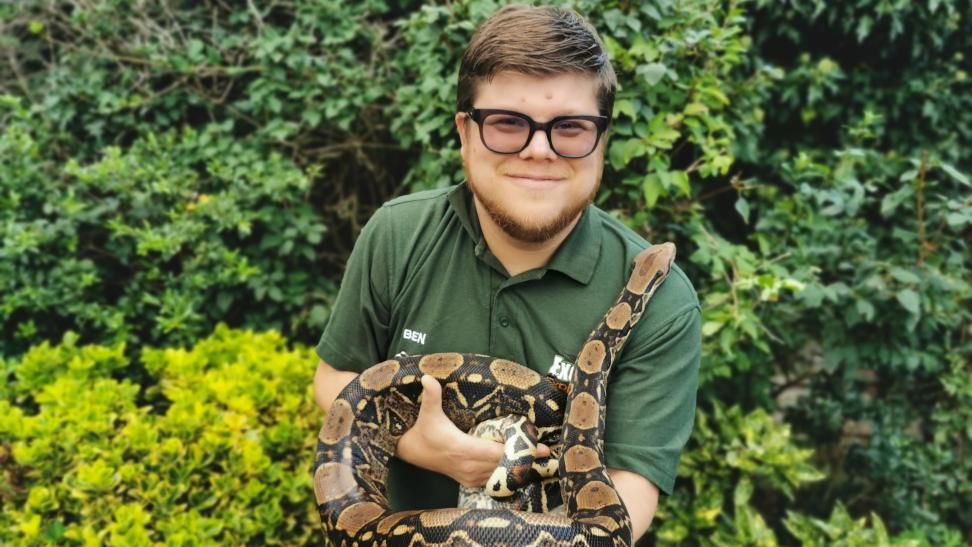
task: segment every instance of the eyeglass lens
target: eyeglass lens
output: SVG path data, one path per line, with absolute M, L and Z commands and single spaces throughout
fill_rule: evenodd
M 526 119 L 507 114 L 489 114 L 484 118 L 482 133 L 484 144 L 493 151 L 500 153 L 511 153 L 518 152 L 524 148 L 530 135 L 530 126 Z M 550 135 L 551 139 L 550 145 L 556 153 L 563 156 L 576 157 L 587 155 L 593 151 L 598 137 L 598 128 L 594 122 L 582 119 L 565 119 L 557 122 L 551 129 Z

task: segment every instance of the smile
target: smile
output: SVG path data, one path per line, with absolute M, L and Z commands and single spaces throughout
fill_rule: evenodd
M 551 177 L 547 177 L 532 175 L 505 175 L 509 178 L 513 180 L 515 184 L 530 189 L 546 189 L 553 188 L 559 185 L 565 179 Z

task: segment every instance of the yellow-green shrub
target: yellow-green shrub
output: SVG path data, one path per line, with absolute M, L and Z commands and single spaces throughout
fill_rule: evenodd
M 765 504 L 766 499 L 792 498 L 801 486 L 820 479 L 824 476 L 809 463 L 813 451 L 800 448 L 792 442 L 789 425 L 777 423 L 762 408 L 746 413 L 738 405 L 727 408 L 715 401 L 712 413 L 700 411 L 696 418 L 695 428 L 680 464 L 678 485 L 674 493 L 660 504 L 657 519 L 653 527 L 657 539 L 661 544 L 737 545 L 778 545 L 777 535 L 763 517 L 772 517 Z
M 183 544 L 304 543 L 315 537 L 317 518 L 312 501 L 309 467 L 312 460 L 314 433 L 321 420 L 309 392 L 313 361 L 307 348 L 287 349 L 285 340 L 276 333 L 258 334 L 221 327 L 191 349 L 144 349 L 140 357 L 145 369 L 144 389 L 127 378 L 118 380 L 111 375 L 127 365 L 126 376 L 134 372 L 123 355 L 124 347 L 79 346 L 69 333 L 57 347 L 42 343 L 8 366 L 13 381 L 0 394 L 0 544 Z
M 838 502 L 827 521 L 789 512 L 784 522 L 788 530 L 805 546 L 858 547 L 915 547 L 924 543 L 919 539 L 904 537 L 890 537 L 883 522 L 877 514 L 872 513 L 869 518 L 852 519 L 843 504 Z M 867 524 L 870 519 L 870 528 Z
M 310 394 L 313 358 L 308 348 L 288 349 L 285 338 L 275 332 L 259 334 L 220 327 L 190 349 L 143 349 L 137 362 L 127 361 L 123 346 L 78 345 L 78 336 L 68 333 L 56 347 L 44 342 L 2 367 L 11 381 L 0 388 L 0 545 L 78 544 L 92 545 L 299 544 L 320 542 L 310 476 L 315 432 L 322 421 Z M 788 539 L 771 525 L 786 508 L 781 499 L 799 496 L 798 489 L 822 477 L 810 464 L 811 450 L 798 448 L 791 440 L 789 426 L 778 423 L 762 409 L 748 411 L 715 403 L 711 411 L 701 411 L 680 470 L 680 483 L 674 495 L 664 500 L 648 540 L 663 544 L 735 545 L 775 545 Z M 870 527 L 839 512 L 827 522 L 788 510 L 785 529 L 805 545 L 818 545 L 824 538 L 853 540 L 888 537 L 879 519 Z

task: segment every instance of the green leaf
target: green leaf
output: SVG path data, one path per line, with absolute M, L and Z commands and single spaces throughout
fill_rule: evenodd
M 319 124 L 321 120 L 321 115 L 319 111 L 315 110 L 304 110 L 301 115 L 302 119 L 307 123 L 310 128 L 316 128 Z
M 714 321 L 706 321 L 703 325 L 701 331 L 702 335 L 707 337 L 712 335 L 719 331 L 724 325 L 724 322 Z
M 729 97 L 722 91 L 715 87 L 708 86 L 700 88 L 700 92 L 709 97 L 716 99 L 720 104 L 724 105 L 728 105 L 730 101 Z
M 697 102 L 687 104 L 683 111 L 686 115 L 691 116 L 696 116 L 702 113 L 709 111 L 709 108 L 705 105 L 701 103 Z
M 656 47 L 652 43 L 645 41 L 641 34 L 635 38 L 634 44 L 629 48 L 629 52 L 632 56 L 639 57 L 643 60 L 649 62 L 655 61 L 658 57 L 659 53 Z
M 972 222 L 972 216 L 962 213 L 947 213 L 946 216 L 946 221 L 950 227 L 955 228 L 960 228 Z
M 202 53 L 205 47 L 204 43 L 198 39 L 193 38 L 189 42 L 187 50 L 187 54 L 192 60 L 197 62 L 202 60 Z
M 617 119 L 623 113 L 633 120 L 637 117 L 637 110 L 633 102 L 625 99 L 622 99 L 615 102 L 614 107 L 614 118 Z
M 898 302 L 910 313 L 916 315 L 920 313 L 920 298 L 917 292 L 910 289 L 906 289 L 898 292 L 896 295 Z
M 652 173 L 645 176 L 642 186 L 643 193 L 647 207 L 652 207 L 656 204 L 664 189 L 661 178 L 658 174 Z
M 890 275 L 897 280 L 906 284 L 918 284 L 922 280 L 917 275 L 907 270 L 897 267 L 893 267 L 890 272 Z
M 861 299 L 862 300 L 857 300 L 856 305 L 855 305 L 858 312 L 865 320 L 870 321 L 874 319 L 875 315 L 875 308 L 869 301 Z
M 743 478 L 736 486 L 734 490 L 733 497 L 734 504 L 738 509 L 747 504 L 751 497 L 753 492 L 753 483 L 747 478 Z
M 735 201 L 735 209 L 741 216 L 745 223 L 749 224 L 750 207 L 748 201 L 741 196 Z
M 972 186 L 972 183 L 967 176 L 956 169 L 956 168 L 949 164 L 942 162 L 941 164 L 941 168 L 954 179 L 958 182 L 964 185 L 968 186 Z
M 886 195 L 882 198 L 880 210 L 882 216 L 888 219 L 903 202 L 912 198 L 914 190 L 910 184 L 902 187 L 898 190 Z
M 612 166 L 619 170 L 626 166 L 632 159 L 643 156 L 646 152 L 645 142 L 640 139 L 628 139 L 621 141 L 615 141 L 612 145 L 609 154 Z
M 677 170 L 675 171 L 670 171 L 669 173 L 671 185 L 680 190 L 681 194 L 686 197 L 691 194 L 691 189 L 688 175 L 685 171 Z
M 637 75 L 643 77 L 650 86 L 654 86 L 663 78 L 667 71 L 667 67 L 661 63 L 650 63 L 648 64 L 639 66 L 635 71 Z

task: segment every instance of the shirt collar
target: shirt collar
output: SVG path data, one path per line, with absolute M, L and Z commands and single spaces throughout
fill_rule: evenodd
M 473 196 L 466 183 L 462 182 L 454 187 L 448 194 L 447 198 L 450 206 L 459 219 L 462 226 L 478 247 L 483 241 L 483 237 L 479 224 L 473 201 Z
M 579 221 L 551 258 L 550 262 L 540 271 L 552 270 L 560 272 L 580 283 L 587 285 L 592 278 L 600 255 L 602 234 L 600 218 L 596 214 L 593 205 L 589 204 L 584 210 Z M 477 256 L 487 253 L 492 257 L 485 242 L 473 201 L 472 193 L 464 181 L 450 191 L 447 198 L 463 227 L 474 242 Z

